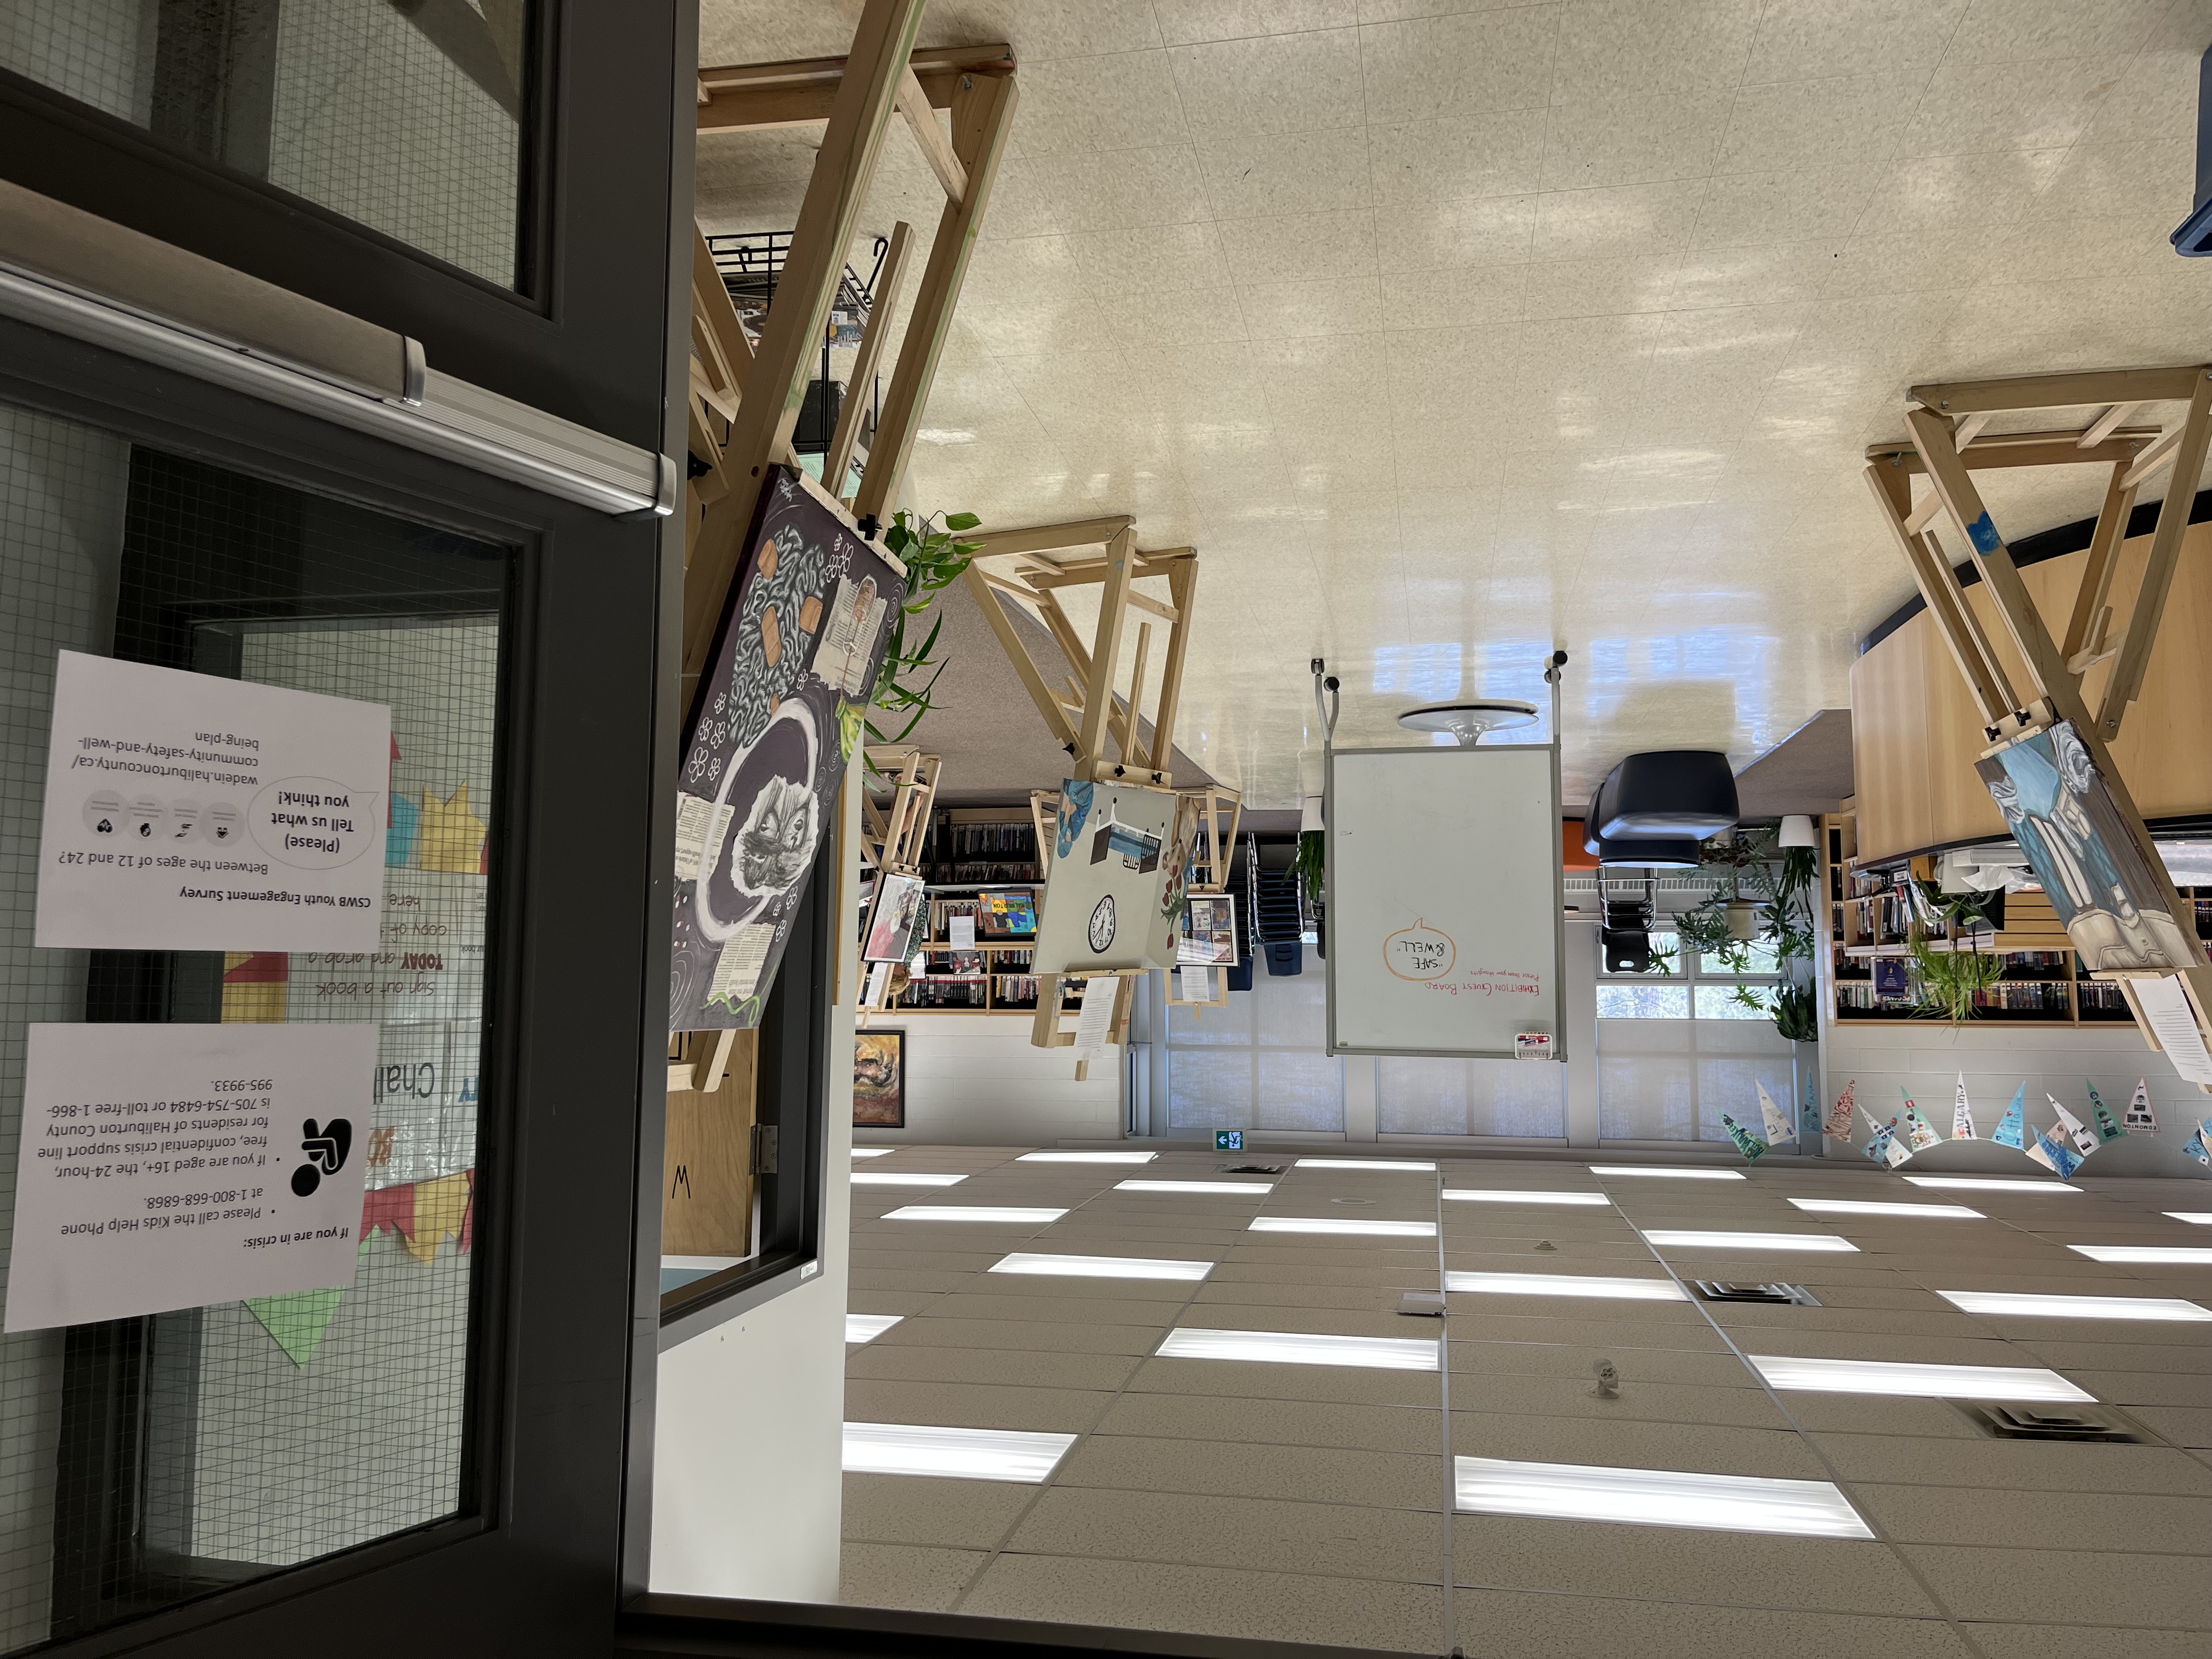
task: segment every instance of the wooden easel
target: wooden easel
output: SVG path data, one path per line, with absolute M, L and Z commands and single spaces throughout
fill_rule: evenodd
M 1111 978 L 1116 981 L 1114 1009 L 1108 1042 L 1115 1044 L 1125 1044 L 1137 990 L 1149 969 L 1097 969 L 1086 975 L 1040 975 L 1037 1008 L 1032 1028 L 1032 1046 L 1046 1048 L 1067 1048 L 1075 1045 L 1077 1033 L 1060 1029 L 1060 1021 L 1064 1017 L 1060 1006 L 1062 985 L 1066 980 L 1080 979 L 1088 981 Z M 1077 1060 L 1075 1080 L 1087 1081 L 1089 1060 Z
M 2183 536 L 2212 433 L 2212 364 L 1916 386 L 1909 392 L 1906 440 L 1869 447 L 1866 477 L 1979 711 L 1992 750 L 2062 721 L 2072 722 L 2194 958 L 2176 967 L 2203 1030 L 2212 1035 L 2212 969 L 2196 936 L 2193 904 L 2179 899 L 2107 747 L 2140 693 L 2179 561 Z M 2066 463 L 2108 466 L 2106 489 L 2063 642 L 2053 641 L 1972 479 L 1987 468 Z M 2142 580 L 2129 616 L 2115 635 L 2109 593 L 2129 519 L 2142 486 L 2169 468 L 2172 472 L 2156 522 Z M 1978 617 L 1933 527 L 1940 516 L 1969 552 L 2014 654 L 2008 664 Z M 2018 412 L 2081 407 L 2100 412 L 2081 429 L 1988 433 L 1993 418 Z M 2124 424 L 2138 408 L 2160 403 L 2184 404 L 2180 416 L 2164 428 Z M 2094 715 L 2081 688 L 2087 670 L 2109 659 L 2113 665 Z M 2125 982 L 2143 970 L 2098 971 L 2092 976 Z M 1932 488 L 1916 506 L 1913 477 L 1923 476 Z
M 866 750 L 867 759 L 877 777 L 888 781 L 893 792 L 888 806 L 878 807 L 870 793 L 863 791 L 862 866 L 897 873 L 918 874 L 942 764 L 941 758 L 915 748 L 878 745 Z

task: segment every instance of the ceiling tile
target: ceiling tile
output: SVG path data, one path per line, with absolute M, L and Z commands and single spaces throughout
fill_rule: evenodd
M 985 219 L 986 234 L 1001 212 L 1000 195 L 1008 171 L 1019 165 L 1034 188 L 1048 194 L 1059 222 L 1055 228 L 1069 232 L 1116 230 L 1191 222 L 1211 217 L 1195 150 L 1187 144 L 1152 148 L 1024 157 L 1003 167 Z
M 1856 230 L 1883 179 L 1879 167 L 1860 166 L 1808 173 L 1734 174 L 1713 178 L 1697 222 L 1694 240 L 1698 248 L 1755 246 L 1849 236 Z
M 1010 143 L 1013 153 L 1026 156 L 1150 148 L 1187 141 L 1185 122 L 1164 52 L 1137 52 L 1024 64 L 1020 74 L 1021 98 Z
M 1379 319 L 1385 331 L 1417 331 L 1458 325 L 1480 327 L 1518 321 L 1522 315 L 1529 266 L 1506 266 L 1419 273 L 1395 272 L 1382 277 Z
M 1896 163 L 1880 181 L 1856 228 L 1862 233 L 1879 234 L 1943 229 L 1965 225 L 2004 224 L 2020 217 L 2050 183 L 2067 157 L 2064 150 L 2040 150 L 1917 158 Z
M 1366 129 L 1353 127 L 1313 132 L 1237 136 L 1201 140 L 1198 147 L 1206 198 L 1216 217 L 1228 219 L 1369 208 L 1373 201 Z
M 1243 340 L 1248 335 L 1236 295 L 1226 287 L 1213 289 L 1177 287 L 1164 290 L 1118 293 L 1099 298 L 1098 313 L 1115 337 L 1125 345 L 1187 344 L 1208 340 Z
M 1364 82 L 1366 120 L 1376 125 L 1538 108 L 1548 104 L 1558 8 L 1525 7 L 1365 26 L 1359 30 L 1359 71 Z
M 2131 53 L 2145 44 L 2153 28 L 2172 8 L 2168 0 L 1975 0 L 1948 45 L 1944 63 L 1988 64 L 2024 59 L 2075 59 L 2118 53 Z
M 1929 79 L 1924 72 L 1875 76 L 1847 76 L 1745 87 L 1735 95 L 1716 166 L 1717 172 L 1796 172 L 1887 162 Z
M 1255 337 L 1290 337 L 1371 331 L 1382 321 L 1381 289 L 1375 276 L 1358 276 L 1281 283 L 1266 283 L 1238 289 L 1237 298 L 1248 331 Z
M 1989 64 L 1947 63 L 1935 73 L 1917 112 L 1905 130 L 1896 153 L 1900 158 L 1981 151 L 2062 148 L 2075 143 L 2109 93 L 2117 86 L 2128 59 L 2102 58 Z
M 1575 0 L 1560 8 L 1553 83 L 1553 101 L 1588 105 L 1623 98 L 1724 96 L 1741 82 L 1764 0 Z
M 1547 190 L 1569 190 L 1705 177 L 1711 172 L 1729 112 L 1725 100 L 1669 94 L 1583 99 L 1555 103 L 1550 111 L 1542 183 Z
M 1700 248 L 1686 254 L 1675 273 L 1670 307 L 1681 310 L 1808 300 L 1826 290 L 1834 279 L 1846 242 L 1840 239 L 1750 247 Z
M 1525 315 L 1532 320 L 1662 311 L 1672 307 L 1681 255 L 1672 248 L 1622 258 L 1539 263 L 1527 267 Z
M 1176 86 L 1194 134 L 1203 137 L 1246 136 L 1356 126 L 1363 123 L 1357 31 L 1342 29 L 1177 46 L 1169 52 Z
M 1003 40 L 1015 45 L 1025 75 L 1030 65 L 1051 59 L 1136 52 L 1163 44 L 1151 0 L 957 0 L 929 7 L 924 16 L 917 46 L 957 46 Z
M 1170 46 L 1344 27 L 1359 21 L 1356 0 L 1155 0 L 1154 8 L 1164 40 Z
M 1531 258 L 1538 198 L 1531 195 L 1433 202 L 1398 202 L 1379 207 L 1376 214 L 1379 267 L 1385 271 L 1419 271 L 1523 263 Z
M 2193 143 L 2168 141 L 2160 143 L 2079 145 L 2064 154 L 2045 188 L 2027 210 L 2033 219 L 2096 218 L 2117 215 L 2168 218 L 2178 224 L 2193 195 L 2195 161 Z
M 1227 286 L 1231 276 L 1223 254 L 1222 227 L 1205 222 L 1137 229 L 1085 233 L 1064 239 L 1084 284 L 1097 294 L 1128 295 L 1190 288 L 1217 289 Z
M 2116 87 L 2099 106 L 2085 137 L 2095 143 L 2168 139 L 2193 139 L 2197 128 L 2201 51 L 2147 50 L 2128 62 Z M 2212 7 L 2205 9 L 2205 33 L 2212 36 Z M 2177 15 L 2188 9 L 2177 6 Z
M 1708 180 L 1695 179 L 1550 193 L 1539 198 L 1534 243 L 1534 257 L 1538 261 L 1626 256 L 1681 246 L 1690 240 L 1708 190 Z
M 1546 137 L 1546 117 L 1541 111 L 1516 111 L 1369 128 L 1374 198 L 1379 204 L 1534 192 L 1540 179 Z
M 1376 215 L 1364 211 L 1316 213 L 1222 222 L 1219 227 L 1222 246 L 1233 281 L 1240 287 L 1262 286 L 1273 282 L 1369 276 L 1376 272 Z
M 1761 21 L 1746 70 L 1746 84 L 1809 80 L 1832 75 L 1926 73 L 1936 68 L 1967 8 L 1967 0 L 1860 0 L 1841 4 L 1836 0 L 1772 0 Z

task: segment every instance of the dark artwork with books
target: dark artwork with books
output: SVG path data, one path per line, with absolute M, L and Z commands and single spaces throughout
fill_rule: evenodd
M 881 550 L 861 539 L 802 488 L 788 468 L 765 490 L 686 730 L 678 805 L 670 1030 L 751 1029 L 758 1025 L 823 836 L 832 833 L 841 780 L 862 740 L 864 713 L 878 682 L 890 626 L 905 597 L 905 580 Z

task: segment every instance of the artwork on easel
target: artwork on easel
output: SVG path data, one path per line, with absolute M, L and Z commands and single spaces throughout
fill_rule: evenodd
M 1103 969 L 1138 969 L 1173 965 L 1175 927 L 1183 908 L 1188 844 L 1176 839 L 1177 798 L 1172 791 L 1069 780 L 1062 784 L 1052 862 L 1044 889 L 1034 962 L 1036 973 L 1079 975 Z
M 919 876 L 886 872 L 878 879 L 862 955 L 863 960 L 872 962 L 905 961 L 912 955 L 917 920 L 922 910 L 927 888 Z
M 732 586 L 685 734 L 678 807 L 670 1030 L 752 1029 L 758 1026 L 823 835 L 833 827 L 839 787 L 860 738 L 866 706 L 880 673 L 890 622 L 905 599 L 905 581 L 896 567 L 799 484 L 797 473 L 782 467 L 760 498 L 739 579 Z
M 905 1125 L 903 1030 L 869 1030 L 855 1033 L 853 1121 L 854 1127 L 903 1128 Z
M 2069 939 L 2089 970 L 2189 967 L 2198 960 L 2190 940 L 2169 909 L 2163 881 L 2147 865 L 2109 788 L 2070 721 L 2031 733 L 1977 763 L 1977 769 L 2028 860 Z

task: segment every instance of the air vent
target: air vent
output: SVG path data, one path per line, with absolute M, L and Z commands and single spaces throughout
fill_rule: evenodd
M 1778 1282 L 1718 1281 L 1700 1279 L 1691 1281 L 1702 1298 L 1709 1302 L 1735 1304 L 1790 1304 L 1817 1307 L 1822 1304 L 1805 1285 Z
M 1378 1201 L 1371 1199 L 1352 1197 L 1332 1198 L 1328 1201 L 1333 1205 L 1360 1206 L 1375 1206 Z
M 2153 1443 L 2154 1437 L 2118 1411 L 2100 1405 L 2051 1406 L 2006 1401 L 1955 1401 L 1958 1408 L 1987 1436 L 1999 1439 L 2118 1443 Z
M 1226 1164 L 1217 1165 L 1217 1171 L 1224 1173 L 1243 1175 L 1274 1175 L 1283 1173 L 1285 1166 L 1248 1164 Z

